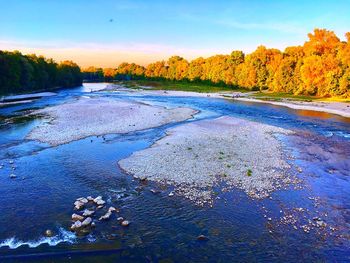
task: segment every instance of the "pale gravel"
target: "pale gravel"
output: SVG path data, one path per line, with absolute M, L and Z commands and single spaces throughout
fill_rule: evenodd
M 163 107 L 147 105 L 143 103 L 115 99 L 97 98 L 82 98 L 75 101 L 34 111 L 32 114 L 46 115 L 50 121 L 36 127 L 28 134 L 27 139 L 37 140 L 55 146 L 95 135 L 100 135 L 116 133 L 126 133 L 155 127 L 170 123 L 183 121 L 192 117 L 198 111 L 188 108 L 180 108 L 167 109 Z
M 134 153 L 128 158 L 119 161 L 119 165 L 123 170 L 137 178 L 150 180 L 175 186 L 175 192 L 191 200 L 200 205 L 213 202 L 213 187 L 221 182 L 226 182 L 226 188 L 237 187 L 243 190 L 253 198 L 267 198 L 271 192 L 287 185 L 291 182 L 287 172 L 290 167 L 285 158 L 281 143 L 274 135 L 278 133 L 287 135 L 292 133 L 292 131 L 277 127 L 231 117 L 226 116 L 211 120 L 203 120 L 182 125 L 169 129 L 166 136 L 158 141 L 149 148 Z M 247 176 L 248 169 L 252 169 L 252 176 Z

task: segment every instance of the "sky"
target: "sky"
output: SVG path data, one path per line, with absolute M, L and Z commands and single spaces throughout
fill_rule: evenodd
M 201 56 L 206 57 L 216 54 L 229 54 L 233 50 L 242 50 L 246 53 L 252 52 L 260 45 L 283 50 L 286 46 L 301 45 L 307 40 L 307 35 L 315 28 L 324 28 L 334 31 L 343 41 L 345 32 L 350 31 L 350 0 L 317 1 L 309 0 L 257 0 L 253 1 L 189 0 L 157 1 L 121 0 L 0 0 L 0 50 L 18 50 L 25 54 L 34 53 L 53 58 L 57 61 L 66 60 L 73 60 L 81 66 L 116 67 L 122 62 L 133 62 L 144 65 L 157 60 L 166 59 L 172 55 L 179 55 L 189 60 Z

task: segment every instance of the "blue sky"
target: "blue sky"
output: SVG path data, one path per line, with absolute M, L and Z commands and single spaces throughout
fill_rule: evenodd
M 0 20 L 0 49 L 19 50 L 25 53 L 38 53 L 58 59 L 73 59 L 83 66 L 91 65 L 102 66 L 115 66 L 124 61 L 146 64 L 153 60 L 164 59 L 173 54 L 177 54 L 189 59 L 200 56 L 207 56 L 218 53 L 228 53 L 234 50 L 252 51 L 260 44 L 276 48 L 283 49 L 287 46 L 302 44 L 307 40 L 307 34 L 315 28 L 325 28 L 335 31 L 341 39 L 344 39 L 344 33 L 350 30 L 350 0 L 338 1 L 301 1 L 297 0 L 263 1 L 180 1 L 150 1 L 124 0 L 120 1 L 70 0 L 40 0 L 0 0 L 1 11 Z

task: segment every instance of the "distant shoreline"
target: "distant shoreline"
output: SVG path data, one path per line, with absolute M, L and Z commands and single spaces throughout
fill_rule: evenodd
M 206 92 L 182 91 L 178 90 L 157 90 L 143 86 L 136 90 L 121 85 L 115 84 L 110 84 L 105 90 L 113 91 L 114 90 L 122 89 L 123 91 L 128 90 L 141 93 L 145 95 L 153 95 L 151 94 L 162 96 L 198 97 L 219 98 L 229 99 L 247 102 L 260 103 L 270 104 L 280 106 L 287 107 L 292 109 L 301 110 L 306 110 L 322 112 L 338 115 L 346 118 L 350 118 L 350 103 L 342 102 L 314 101 L 299 101 L 291 99 L 282 99 L 282 101 L 277 101 L 257 99 L 252 97 L 250 93 L 236 92 L 216 92 L 212 93 Z

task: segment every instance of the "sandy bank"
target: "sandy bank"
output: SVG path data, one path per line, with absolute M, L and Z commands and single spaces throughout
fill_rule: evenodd
M 94 135 L 100 135 L 112 133 L 125 133 L 160 126 L 169 123 L 182 121 L 191 118 L 196 111 L 189 108 L 182 108 L 166 109 L 162 107 L 152 106 L 140 103 L 121 100 L 97 98 L 93 99 L 82 98 L 77 101 L 34 111 L 33 114 L 47 115 L 50 121 L 34 128 L 26 138 L 40 141 L 54 146 Z
M 250 98 L 249 97 L 245 97 L 243 98 L 235 98 L 235 100 L 251 102 L 260 103 L 266 103 L 290 108 L 300 110 L 309 110 L 314 111 L 325 112 L 338 115 L 345 117 L 350 118 L 350 103 L 334 102 L 300 102 L 298 101 L 284 102 L 268 101 Z
M 167 136 L 156 142 L 152 147 L 135 153 L 119 162 L 120 167 L 137 178 L 147 178 L 153 181 L 175 185 L 177 193 L 186 197 L 199 204 L 212 201 L 213 194 L 212 187 L 221 182 L 225 182 L 228 187 L 237 187 L 242 189 L 251 196 L 257 198 L 263 198 L 268 196 L 270 192 L 289 183 L 290 179 L 285 172 L 290 167 L 284 158 L 280 141 L 272 134 L 277 133 L 289 134 L 291 131 L 272 126 L 231 117 L 222 117 L 212 120 L 205 120 L 182 125 L 168 130 Z

